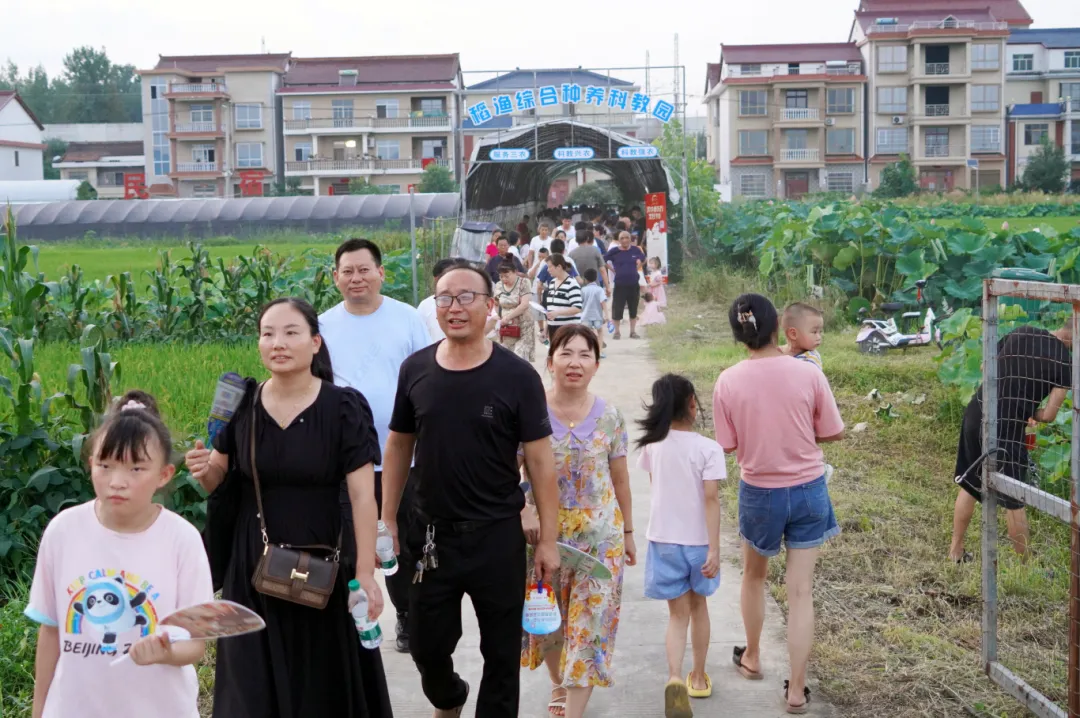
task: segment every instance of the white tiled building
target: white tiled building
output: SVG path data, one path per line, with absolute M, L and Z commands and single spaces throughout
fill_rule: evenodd
M 44 127 L 18 94 L 13 91 L 0 90 L 0 181 L 44 180 L 43 154 L 46 147 L 44 140 Z

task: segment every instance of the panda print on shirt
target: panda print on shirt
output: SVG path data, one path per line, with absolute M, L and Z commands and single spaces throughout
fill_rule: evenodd
M 154 632 L 159 620 L 152 600 L 158 596 L 151 584 L 128 572 L 100 568 L 81 577 L 68 586 L 68 594 L 71 598 L 64 625 L 65 639 L 83 636 L 84 640 L 64 640 L 62 651 L 85 655 L 126 653 L 135 640 Z

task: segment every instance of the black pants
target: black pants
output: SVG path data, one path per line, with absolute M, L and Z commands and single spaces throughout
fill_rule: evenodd
M 485 718 L 517 718 L 519 705 L 519 668 L 526 573 L 526 549 L 519 516 L 493 522 L 471 522 L 467 525 L 435 522 L 435 541 L 439 564 L 437 570 L 425 571 L 422 581 L 411 585 L 409 618 L 411 654 L 421 674 L 423 691 L 435 709 L 448 710 L 461 706 L 467 698 L 467 685 L 455 671 L 452 656 L 462 634 L 461 605 L 463 595 L 468 594 L 474 606 L 480 630 L 480 649 L 484 660 L 483 677 L 479 687 L 476 714 Z M 416 554 L 420 554 L 427 521 L 418 514 L 410 533 Z
M 638 308 L 640 296 L 640 291 L 639 284 L 632 284 L 615 285 L 613 288 L 612 305 L 612 319 L 616 322 L 623 320 L 624 306 L 628 309 L 629 317 L 632 321 L 637 318 Z
M 410 520 L 415 502 L 415 487 L 416 481 L 411 470 L 403 491 L 397 514 L 400 553 L 398 557 L 399 570 L 393 575 L 386 578 L 387 593 L 399 619 L 404 618 L 408 612 L 409 590 L 416 560 L 408 549 L 408 533 Z M 344 562 L 350 579 L 355 572 L 355 536 L 352 519 L 351 506 L 346 489 L 343 489 L 342 502 L 344 529 L 344 556 L 351 557 Z M 382 471 L 375 472 L 375 496 L 380 514 L 382 509 Z

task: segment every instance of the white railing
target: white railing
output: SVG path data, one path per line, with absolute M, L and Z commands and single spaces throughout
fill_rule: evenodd
M 221 83 L 174 83 L 169 83 L 169 92 L 180 94 L 210 94 L 227 93 L 227 86 Z
M 414 116 L 391 118 L 372 118 L 372 127 L 377 128 L 429 129 L 436 128 L 449 128 L 451 123 L 448 115 Z
M 781 108 L 781 120 L 790 121 L 814 121 L 819 119 L 819 108 Z
M 988 22 L 960 21 L 945 23 L 938 21 L 925 21 L 921 20 L 908 23 L 882 24 L 871 24 L 867 29 L 867 34 L 902 33 L 918 30 L 951 29 L 970 31 L 1008 30 L 1008 22 Z
M 513 127 L 524 127 L 554 120 L 571 120 L 599 126 L 631 126 L 636 124 L 636 115 L 631 112 L 614 112 L 610 113 L 600 111 L 589 113 L 579 112 L 573 115 L 550 114 L 528 115 L 512 115 L 512 123 Z
M 950 145 L 942 144 L 926 144 L 923 148 L 923 157 L 931 159 L 938 158 L 966 157 L 966 150 L 963 144 Z
M 443 166 L 448 166 L 449 162 L 445 159 L 410 158 L 393 160 L 385 159 L 351 159 L 337 160 L 317 159 L 305 161 L 286 162 L 286 173 L 313 173 L 356 172 L 388 170 L 423 170 L 426 164 L 434 163 Z
M 973 153 L 1001 153 L 1001 145 L 999 141 L 984 141 L 977 145 L 973 145 L 972 150 Z
M 284 127 L 285 131 L 305 131 L 313 129 L 444 129 L 448 131 L 452 128 L 449 115 L 442 115 L 406 116 L 394 118 L 360 117 L 349 116 L 345 117 L 317 118 L 284 120 Z
M 780 149 L 780 161 L 799 162 L 818 161 L 820 150 L 817 148 L 804 148 L 800 149 Z
M 179 133 L 217 133 L 222 132 L 222 128 L 218 123 L 212 122 L 196 122 L 192 123 L 176 123 L 174 126 L 174 132 Z
M 826 75 L 861 75 L 862 73 L 861 65 L 857 64 L 851 64 L 846 67 L 826 67 Z
M 728 70 L 728 77 L 780 77 L 795 74 L 809 75 L 820 74 L 844 76 L 855 76 L 863 74 L 861 63 L 852 63 L 845 67 L 818 67 L 818 69 L 806 69 L 800 68 L 800 73 L 792 73 L 786 65 L 778 67 L 764 67 L 757 70 L 747 71 L 742 70 L 738 65 L 729 65 Z
M 950 63 L 946 62 L 943 63 L 939 62 L 927 62 L 925 65 L 925 75 L 950 75 Z
M 215 162 L 177 162 L 176 167 L 176 172 L 186 172 L 201 173 L 214 172 L 218 171 L 218 164 Z
M 890 155 L 908 153 L 908 145 L 905 141 L 904 143 L 882 143 L 877 145 L 876 150 L 876 154 L 885 154 Z

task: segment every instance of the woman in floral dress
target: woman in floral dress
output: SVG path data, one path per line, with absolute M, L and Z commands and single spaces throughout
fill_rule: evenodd
M 546 663 L 552 682 L 550 715 L 582 717 L 594 686 L 613 686 L 613 655 L 620 610 L 624 565 L 636 564 L 636 548 L 633 538 L 631 498 L 627 465 L 627 429 L 620 411 L 587 391 L 598 368 L 600 348 L 595 332 L 581 324 L 559 327 L 552 339 L 547 362 L 554 383 L 547 396 L 553 446 L 560 489 L 560 541 L 598 558 L 613 574 L 605 581 L 563 567 L 553 586 L 563 618 L 562 630 L 546 636 L 524 636 L 521 665 L 534 669 Z M 534 504 L 531 492 L 526 484 L 527 502 Z
M 535 360 L 535 323 L 532 319 L 529 302 L 533 295 L 529 280 L 517 274 L 512 263 L 507 262 L 499 266 L 499 281 L 493 289 L 497 303 L 502 327 L 518 327 L 519 337 L 499 336 L 498 340 L 502 345 L 530 363 Z

